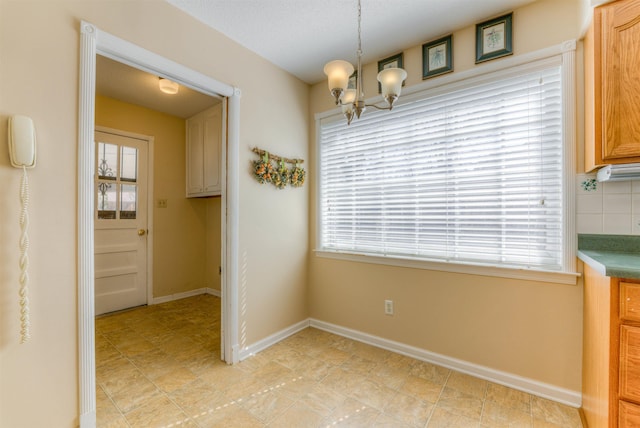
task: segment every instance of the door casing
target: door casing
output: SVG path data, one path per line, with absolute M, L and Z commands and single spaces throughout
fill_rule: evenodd
M 239 147 L 240 89 L 226 84 L 103 31 L 91 23 L 81 21 L 80 27 L 79 113 L 78 122 L 78 237 L 77 249 L 78 259 L 78 334 L 79 396 L 80 428 L 92 428 L 96 426 L 95 334 L 93 242 L 94 214 L 93 174 L 95 150 L 93 142 L 94 133 L 96 53 L 119 62 L 177 82 L 208 95 L 226 97 L 228 122 L 227 144 L 223 146 L 223 157 L 226 161 L 226 174 L 222 174 L 222 276 L 221 280 L 222 302 L 222 324 L 224 351 L 223 359 L 228 363 L 239 362 L 238 317 L 239 192 Z

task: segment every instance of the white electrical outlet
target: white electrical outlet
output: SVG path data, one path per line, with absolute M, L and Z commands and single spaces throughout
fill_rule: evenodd
M 391 300 L 385 300 L 385 306 L 384 304 L 385 310 L 385 314 L 389 315 L 393 315 L 394 311 L 393 305 L 393 301 Z

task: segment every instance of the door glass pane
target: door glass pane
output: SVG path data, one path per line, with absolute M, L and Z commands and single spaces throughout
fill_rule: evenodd
M 98 145 L 98 151 L 97 155 L 98 161 L 97 171 L 99 179 L 116 180 L 117 156 L 117 145 L 99 142 Z
M 98 219 L 116 219 L 116 189 L 114 184 L 102 181 L 98 183 L 97 201 L 98 205 Z
M 135 148 L 122 146 L 121 149 L 121 168 L 120 177 L 122 181 L 126 181 L 133 182 L 137 181 L 137 154 L 138 150 Z
M 137 203 L 137 185 L 125 184 L 121 184 L 121 198 L 120 219 L 136 219 Z

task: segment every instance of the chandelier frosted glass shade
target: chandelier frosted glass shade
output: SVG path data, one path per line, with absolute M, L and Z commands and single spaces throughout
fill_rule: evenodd
M 354 73 L 354 68 L 352 64 L 343 60 L 335 60 L 326 64 L 324 68 L 324 72 L 328 77 L 328 83 L 329 89 L 336 100 L 336 104 L 338 104 L 341 94 L 347 89 L 349 78 Z
M 406 71 L 400 68 L 388 68 L 379 72 L 377 79 L 380 82 L 382 95 L 385 99 L 391 105 L 394 100 L 398 98 L 401 92 L 402 83 L 406 79 L 407 75 Z
M 350 124 L 355 114 L 359 115 L 364 109 L 358 111 L 356 106 L 357 100 L 357 91 L 354 89 L 346 89 L 343 93 L 340 99 L 341 108 L 344 115 L 347 119 L 348 124 Z
M 356 100 L 356 90 L 354 89 L 346 89 L 342 95 L 340 99 L 342 106 L 343 113 L 344 112 L 353 108 L 353 104 Z

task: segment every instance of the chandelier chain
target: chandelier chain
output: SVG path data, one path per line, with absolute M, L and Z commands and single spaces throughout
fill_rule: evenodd
M 362 73 L 361 56 L 362 58 L 361 35 L 361 0 L 358 0 L 358 39 L 357 62 L 356 87 L 356 109 L 358 102 L 364 99 L 364 90 L 362 82 L 363 77 Z M 359 111 L 357 116 L 360 116 Z
M 362 53 L 361 42 L 361 0 L 358 0 L 358 52 L 361 56 Z

